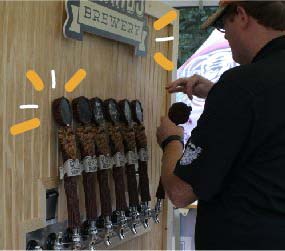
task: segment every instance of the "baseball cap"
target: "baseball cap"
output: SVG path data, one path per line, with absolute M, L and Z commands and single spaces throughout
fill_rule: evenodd
M 219 7 L 216 12 L 209 17 L 208 18 L 201 26 L 201 29 L 205 29 L 213 25 L 218 19 L 218 18 L 222 16 L 229 5 L 229 4 L 235 2 L 233 1 L 227 0 L 223 0 L 219 2 Z

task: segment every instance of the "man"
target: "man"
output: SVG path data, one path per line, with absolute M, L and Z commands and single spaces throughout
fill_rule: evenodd
M 198 75 L 177 80 L 165 87 L 170 93 L 185 92 L 191 99 L 193 95 L 206 99 L 205 108 L 183 152 L 183 146 L 177 137 L 183 135 L 183 130 L 174 124 L 167 118 L 163 118 L 157 132 L 158 143 L 165 147 L 162 162 L 162 181 L 168 196 L 175 206 L 183 207 L 199 199 L 196 222 L 195 243 L 197 249 L 285 249 L 285 85 L 285 2 L 279 1 L 223 1 L 218 11 L 203 24 L 204 28 L 210 25 L 224 31 L 231 48 L 234 60 L 242 65 L 224 73 L 216 85 Z

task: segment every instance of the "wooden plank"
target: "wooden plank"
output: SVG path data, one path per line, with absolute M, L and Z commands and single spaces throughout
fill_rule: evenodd
M 177 11 L 177 19 L 173 22 L 173 26 L 170 26 L 170 32 L 169 36 L 173 35 L 175 39 L 172 43 L 172 47 L 170 47 L 169 51 L 168 58 L 171 59 L 174 64 L 174 70 L 168 73 L 168 82 L 170 82 L 176 79 L 177 73 L 178 50 L 179 40 L 179 11 Z M 163 239 L 163 249 L 172 249 L 173 244 L 172 242 L 173 228 L 174 224 L 173 213 L 173 206 L 170 201 L 168 201 L 164 203 L 164 219 L 163 223 L 165 223 L 164 228 L 168 230 L 164 232 Z M 169 108 L 171 104 L 175 102 L 175 95 L 170 95 L 166 92 L 166 113 Z M 178 248 L 180 247 L 176 247 L 174 248 Z
M 24 205 L 23 196 L 23 192 L 24 182 L 23 178 L 24 174 L 24 148 L 25 144 L 23 135 L 19 135 L 15 137 L 15 168 L 13 171 L 12 180 L 13 192 L 12 197 L 13 201 L 12 208 L 12 231 L 14 236 L 20 236 L 19 222 L 21 222 L 23 218 Z M 17 66 L 15 70 L 15 84 L 17 87 L 17 91 L 15 92 L 16 100 L 16 107 L 15 112 L 16 116 L 16 120 L 21 121 L 25 121 L 25 113 L 23 110 L 19 109 L 19 105 L 25 104 L 25 69 L 25 65 L 20 63 L 25 61 L 25 52 L 21 50 L 15 57 Z M 22 22 L 16 22 L 16 33 L 19 34 L 19 40 L 23 41 L 26 34 L 23 34 L 21 31 L 23 28 Z M 18 5 L 13 9 L 23 13 L 23 3 Z M 18 238 L 15 240 L 13 240 L 13 247 L 14 249 L 19 246 L 19 242 Z
M 58 152 L 57 137 L 57 129 L 52 117 L 51 106 L 53 99 L 64 95 L 71 99 L 80 95 L 84 95 L 90 98 L 98 96 L 104 99 L 112 97 L 119 99 L 124 98 L 132 99 L 138 98 L 142 101 L 144 108 L 146 129 L 151 157 L 149 170 L 152 196 L 154 196 L 159 174 L 157 166 L 160 165 L 161 152 L 156 143 L 155 134 L 160 115 L 164 114 L 166 110 L 165 92 L 162 85 L 168 77 L 168 73 L 159 67 L 153 60 L 153 52 L 161 50 L 166 56 L 170 48 L 166 45 L 160 45 L 154 42 L 155 36 L 168 34 L 169 26 L 158 33 L 151 27 L 156 18 L 148 17 L 148 22 L 150 34 L 149 40 L 149 48 L 147 57 L 136 57 L 132 46 L 113 41 L 92 35 L 84 34 L 83 42 L 65 39 L 62 34 L 62 27 L 64 19 L 64 3 L 60 1 L 34 1 L 29 2 L 0 2 L 0 32 L 7 35 L 0 37 L 0 80 L 2 84 L 0 88 L 1 97 L 0 106 L 3 110 L 0 114 L 0 147 L 1 155 L 0 166 L 1 186 L 3 193 L 0 199 L 0 205 L 4 210 L 0 211 L 0 224 L 4 227 L 0 228 L 0 249 L 25 249 L 25 233 L 44 226 L 45 212 L 45 189 L 59 186 L 59 201 L 58 214 L 60 221 L 67 218 L 65 194 L 62 183 L 58 179 L 58 167 L 61 163 L 61 158 Z M 151 232 L 122 245 L 122 249 L 161 249 L 163 241 L 162 236 L 162 224 L 154 225 Z M 38 116 L 41 121 L 41 127 L 13 138 L 9 133 L 9 128 L 12 124 Z M 80 68 L 86 69 L 87 77 L 73 93 L 65 93 L 63 84 Z M 45 83 L 45 89 L 41 92 L 36 92 L 25 76 L 26 72 L 31 69 L 35 69 Z M 39 109 L 35 111 L 28 110 L 22 111 L 18 109 L 19 104 L 35 103 L 39 105 Z M 50 72 L 53 68 L 56 72 L 57 89 L 51 89 L 51 81 Z M 150 10 L 159 17 L 163 12 L 170 9 L 163 7 L 159 11 L 156 4 L 152 4 Z M 81 181 L 79 178 L 80 206 L 82 215 L 84 215 L 83 194 Z
M 32 205 L 33 190 L 32 186 L 33 168 L 34 164 L 33 159 L 33 155 L 34 147 L 33 149 L 34 131 L 29 131 L 23 135 L 25 144 L 24 149 L 24 176 L 23 196 L 22 200 L 24 204 L 23 216 L 23 220 L 28 220 L 33 217 L 32 212 L 33 212 Z M 35 52 L 35 48 L 37 40 L 36 33 L 36 25 L 34 21 L 29 18 L 26 20 L 26 17 L 30 15 L 29 12 L 36 14 L 37 6 L 36 4 L 26 3 L 23 9 L 25 10 L 21 13 L 18 13 L 21 19 L 26 21 L 27 23 L 24 28 L 34 30 L 34 33 L 26 33 L 21 45 L 25 46 L 24 53 L 25 51 L 25 60 L 23 63 L 25 64 L 25 68 L 21 75 L 25 75 L 28 70 L 35 70 L 35 59 L 33 55 Z M 24 81 L 25 89 L 25 95 L 24 99 L 25 103 L 31 104 L 34 102 L 35 92 L 30 82 L 25 77 Z M 30 110 L 26 110 L 24 112 L 25 120 L 34 118 L 34 111 Z
M 6 176 L 5 167 L 5 138 L 7 137 L 6 118 L 6 85 L 2 84 L 0 86 L 0 91 L 1 97 L 0 102 L 0 106 L 3 112 L 0 113 L 0 171 L 0 187 L 1 191 L 0 200 L 0 225 L 5 227 L 5 210 L 3 210 L 5 207 L 5 174 Z M 0 50 L 0 83 L 4 83 L 4 77 L 5 66 L 6 50 L 5 36 L 1 36 L 0 41 L 0 48 L 4 48 Z M 6 29 L 5 20 L 6 16 L 4 15 L 5 7 L 6 6 L 5 2 L 0 2 L 0 33 L 5 34 Z M 0 231 L 0 249 L 4 249 L 5 233 L 5 228 L 1 226 Z
M 6 68 L 4 73 L 4 84 L 9 83 L 6 90 L 6 121 L 5 119 L 6 124 L 11 125 L 15 124 L 16 120 L 15 115 L 16 117 L 16 100 L 15 93 L 16 89 L 16 66 L 15 68 L 17 54 L 15 49 L 16 45 L 16 38 L 12 35 L 17 31 L 16 26 L 16 18 L 13 14 L 13 5 L 6 5 L 6 12 L 7 18 L 5 21 L 5 25 L 7 25 L 6 31 L 11 31 L 11 33 L 8 32 L 6 39 L 6 47 L 7 53 L 5 59 Z M 15 212 L 13 200 L 14 181 L 15 157 L 16 159 L 15 150 L 15 137 L 7 133 L 5 145 L 5 150 L 6 162 L 4 168 L 6 169 L 5 178 L 5 225 L 4 225 L 6 232 L 4 243 L 6 249 L 14 249 L 13 235 L 13 231 L 15 228 L 15 222 L 13 218 Z M 5 74 L 6 72 L 9 74 Z

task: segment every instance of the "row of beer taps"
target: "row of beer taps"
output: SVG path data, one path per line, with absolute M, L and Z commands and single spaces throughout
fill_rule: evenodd
M 125 238 L 126 232 L 132 232 L 135 236 L 138 232 L 138 227 L 142 225 L 146 230 L 149 226 L 149 222 L 151 218 L 158 224 L 164 196 L 164 191 L 160 182 L 156 195 L 157 199 L 154 209 L 150 208 L 151 195 L 149 190 L 147 138 L 143 121 L 143 110 L 140 101 L 136 100 L 130 101 L 125 99 L 118 102 L 113 99 L 102 100 L 96 97 L 91 99 L 81 96 L 70 101 L 64 97 L 54 100 L 52 109 L 55 120 L 58 126 L 58 142 L 63 158 L 63 165 L 60 169 L 60 176 L 64 183 L 64 187 L 67 200 L 68 222 L 68 231 L 49 234 L 46 249 L 62 250 L 67 248 L 95 250 L 97 244 L 103 241 L 107 247 L 111 245 L 111 239 L 116 234 L 121 241 Z M 79 201 L 77 189 L 78 183 L 78 176 L 82 176 L 85 199 L 86 220 L 82 225 L 79 209 Z M 116 202 L 116 208 L 113 212 L 112 205 L 109 176 L 113 176 Z M 96 185 L 98 183 L 100 198 L 101 215 L 98 217 L 96 199 Z

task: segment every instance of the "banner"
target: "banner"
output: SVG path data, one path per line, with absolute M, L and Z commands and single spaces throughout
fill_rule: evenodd
M 87 32 L 125 43 L 135 46 L 135 54 L 138 56 L 142 56 L 146 55 L 148 30 L 146 25 L 145 12 L 145 0 L 100 0 L 95 1 L 87 0 L 66 0 L 65 5 L 66 8 L 67 18 L 64 24 L 63 31 L 65 37 L 83 41 L 83 32 Z

